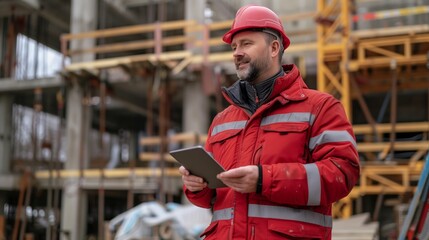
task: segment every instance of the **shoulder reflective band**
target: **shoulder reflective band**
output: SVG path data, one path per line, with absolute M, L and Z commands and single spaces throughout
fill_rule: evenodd
M 307 205 L 310 206 L 316 206 L 320 205 L 321 191 L 321 184 L 319 170 L 316 164 L 314 163 L 310 163 L 312 164 L 305 164 L 304 167 L 306 171 L 308 187 L 308 200 Z
M 247 122 L 245 119 L 244 121 L 240 121 L 230 122 L 225 123 L 215 126 L 212 131 L 211 136 L 213 136 L 221 132 L 228 130 L 232 130 L 243 129 L 245 126 Z
M 353 144 L 356 149 L 356 143 L 353 137 L 345 130 L 338 131 L 332 130 L 328 130 L 323 132 L 319 135 L 311 138 L 310 141 L 309 146 L 310 150 L 312 150 L 318 145 L 328 143 L 349 142 Z
M 250 217 L 285 220 L 303 222 L 313 224 L 325 227 L 332 228 L 332 217 L 328 215 L 325 215 L 308 210 L 302 209 L 298 209 L 286 207 L 278 206 L 261 205 L 255 204 L 249 204 L 248 215 Z M 213 211 L 213 216 L 212 221 L 224 220 L 228 220 L 232 219 L 233 213 L 233 208 L 228 208 L 224 209 Z
M 314 120 L 314 115 L 308 112 L 294 112 L 292 113 L 283 114 L 279 114 L 268 116 L 263 118 L 261 122 L 261 126 L 277 123 L 292 122 L 307 122 L 311 125 L 313 124 Z

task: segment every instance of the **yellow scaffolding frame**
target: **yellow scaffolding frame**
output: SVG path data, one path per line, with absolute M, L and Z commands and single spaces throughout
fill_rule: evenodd
M 316 19 L 318 23 L 317 30 L 317 43 L 318 47 L 317 52 L 317 87 L 319 91 L 330 93 L 340 99 L 345 109 L 347 116 L 352 119 L 351 113 L 350 86 L 350 82 L 348 70 L 350 43 L 350 21 L 351 17 L 350 10 L 350 0 L 318 0 L 317 10 L 318 12 Z

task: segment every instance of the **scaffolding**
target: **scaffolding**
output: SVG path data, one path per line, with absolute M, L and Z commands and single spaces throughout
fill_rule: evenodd
M 339 218 L 347 218 L 361 210 L 360 199 L 367 195 L 378 196 L 375 212 L 377 216 L 385 195 L 396 195 L 398 199 L 413 192 L 423 167 L 423 157 L 429 149 L 429 121 L 411 122 L 397 122 L 397 95 L 400 90 L 428 89 L 429 45 L 429 25 L 395 26 L 365 30 L 354 29 L 362 21 L 380 20 L 405 15 L 428 14 L 428 7 L 419 6 L 379 11 L 361 14 L 356 12 L 356 2 L 344 0 L 317 0 L 317 11 L 281 16 L 283 22 L 314 20 L 317 28 L 316 41 L 295 43 L 286 51 L 286 55 L 297 56 L 304 62 L 309 53 L 317 52 L 317 89 L 331 94 L 342 102 L 349 118 L 353 120 L 353 101 L 357 102 L 367 123 L 352 125 L 358 141 L 357 148 L 363 163 L 360 180 L 349 195 L 334 205 L 333 216 Z M 146 108 L 129 107 L 144 114 L 148 120 L 146 125 L 148 136 L 141 136 L 138 143 L 140 150 L 137 162 L 130 161 L 129 165 L 106 169 L 107 156 L 100 153 L 98 161 L 88 168 L 74 169 L 62 169 L 60 161 L 46 169 L 35 171 L 34 176 L 37 181 L 42 182 L 54 179 L 61 182 L 69 178 L 80 178 L 82 189 L 95 189 L 99 191 L 99 206 L 104 206 L 104 185 L 114 184 L 117 179 L 127 180 L 116 185 L 122 189 L 128 189 L 127 205 L 130 209 L 134 204 L 134 196 L 136 192 L 158 193 L 162 202 L 170 201 L 180 185 L 176 183 L 180 176 L 177 170 L 178 165 L 167 152 L 170 146 L 181 147 L 193 145 L 204 145 L 208 135 L 189 132 L 168 135 L 171 84 L 166 76 L 173 79 L 189 72 L 203 72 L 204 93 L 214 95 L 216 86 L 212 82 L 213 67 L 233 61 L 231 50 L 220 39 L 219 32 L 224 32 L 231 26 L 232 20 L 203 24 L 190 20 L 181 20 L 106 29 L 61 36 L 61 51 L 67 58 L 85 54 L 97 54 L 102 57 L 92 61 L 66 64 L 59 74 L 69 83 L 77 83 L 95 92 L 100 98 L 99 130 L 101 151 L 106 148 L 102 140 L 106 133 L 105 110 L 102 105 L 110 95 L 105 73 L 114 69 L 119 69 L 129 75 L 148 79 Z M 391 105 L 389 123 L 384 123 L 376 120 L 369 110 L 364 95 L 375 92 L 388 93 Z M 80 49 L 70 49 L 71 42 L 90 38 L 99 44 L 93 47 Z M 161 78 L 160 95 L 155 97 L 151 91 L 156 77 Z M 112 38 L 129 39 L 137 36 L 153 36 L 131 41 L 96 41 Z M 410 134 L 422 136 L 418 139 L 397 139 L 399 134 Z M 394 158 L 397 152 L 409 152 L 405 161 Z M 100 237 L 104 234 L 104 224 L 100 221 L 98 227 Z M 300 31 L 302 35 L 314 36 L 314 30 Z M 154 104 L 158 104 L 160 108 L 158 116 L 152 111 Z M 90 95 L 81 100 L 83 104 L 89 105 Z M 98 212 L 99 219 L 104 219 L 103 212 Z M 306 67 L 300 67 L 304 74 Z M 172 187 L 165 188 L 168 182 Z M 154 121 L 159 128 L 155 130 Z

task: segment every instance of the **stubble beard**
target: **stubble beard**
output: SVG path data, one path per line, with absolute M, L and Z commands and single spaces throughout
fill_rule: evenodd
M 245 80 L 251 82 L 259 74 L 259 70 L 257 69 L 253 63 L 249 63 L 249 65 L 247 68 L 240 70 L 241 69 L 237 69 L 237 75 L 240 80 Z
M 263 69 L 268 69 L 268 67 L 269 63 L 268 58 L 262 58 L 262 57 L 254 61 L 249 61 L 249 64 L 247 68 L 241 70 L 237 68 L 236 73 L 239 79 L 241 80 L 245 80 L 249 82 L 252 82 L 257 79 Z

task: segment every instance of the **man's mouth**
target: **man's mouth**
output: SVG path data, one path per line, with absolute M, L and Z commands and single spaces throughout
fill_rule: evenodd
M 240 63 L 236 63 L 236 69 L 242 68 L 248 64 L 250 62 L 238 62 Z

